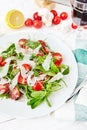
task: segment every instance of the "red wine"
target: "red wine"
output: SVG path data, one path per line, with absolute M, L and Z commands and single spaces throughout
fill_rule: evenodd
M 75 0 L 76 3 L 71 2 L 72 6 L 72 17 L 74 22 L 79 26 L 83 26 L 87 25 L 87 0 Z

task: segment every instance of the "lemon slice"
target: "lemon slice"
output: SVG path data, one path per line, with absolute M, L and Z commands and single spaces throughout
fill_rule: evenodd
M 6 22 L 9 27 L 15 29 L 21 28 L 24 24 L 24 17 L 23 13 L 18 10 L 10 10 L 6 15 Z

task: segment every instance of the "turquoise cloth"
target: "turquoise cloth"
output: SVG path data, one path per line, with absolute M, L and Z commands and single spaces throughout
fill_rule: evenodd
M 78 65 L 78 81 L 77 85 L 79 85 L 83 80 L 87 73 L 87 39 L 76 39 L 75 46 L 75 50 L 73 51 Z M 75 120 L 78 121 L 87 121 L 87 107 L 82 105 L 76 104 L 75 105 Z M 76 97 L 75 98 L 76 100 Z

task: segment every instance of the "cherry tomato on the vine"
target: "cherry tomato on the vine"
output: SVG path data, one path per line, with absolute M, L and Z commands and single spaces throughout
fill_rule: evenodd
M 39 13 L 37 12 L 35 12 L 33 15 L 34 20 L 41 20 L 43 18 L 37 14 Z
M 26 19 L 25 24 L 25 26 L 30 27 L 33 25 L 33 20 L 31 18 L 27 18 L 29 19 Z
M 60 14 L 60 18 L 63 20 L 65 20 L 69 17 L 68 16 L 67 12 L 63 12 Z
M 59 24 L 60 24 L 61 20 L 62 19 L 58 16 L 55 16 L 52 21 L 52 23 L 56 25 Z
M 33 26 L 38 29 L 42 27 L 42 21 L 40 20 L 34 20 L 33 22 Z
M 56 10 L 51 10 L 50 12 L 52 13 L 54 17 L 58 15 Z

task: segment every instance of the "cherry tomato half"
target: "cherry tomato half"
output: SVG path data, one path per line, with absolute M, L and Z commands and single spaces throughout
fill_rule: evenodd
M 56 25 L 59 24 L 60 24 L 61 20 L 62 19 L 58 16 L 55 16 L 52 21 L 52 23 Z
M 23 38 L 19 40 L 18 43 L 19 44 L 21 48 L 26 49 L 30 48 L 27 46 L 26 45 L 27 41 L 28 40 Z
M 10 98 L 14 100 L 16 100 L 20 98 L 21 97 L 21 93 L 17 87 L 14 87 L 12 91 L 10 93 Z
M 3 60 L 3 59 L 0 55 L 0 64 Z
M 56 10 L 51 10 L 50 12 L 52 13 L 54 17 L 58 15 Z
M 41 20 L 43 18 L 37 14 L 39 13 L 37 12 L 35 12 L 33 15 L 34 20 Z
M 29 18 L 27 20 L 26 18 L 25 25 L 25 26 L 30 27 L 33 25 L 33 20 Z
M 57 53 L 53 53 L 52 56 L 52 57 L 56 59 L 55 64 L 56 66 L 60 66 L 61 62 L 62 64 L 63 59 L 62 55 L 60 53 L 56 52 Z
M 77 29 L 78 27 L 76 24 L 72 23 L 71 26 L 73 29 Z
M 7 62 L 3 60 L 0 64 L 0 67 L 3 67 L 6 63 Z
M 46 47 L 46 44 L 43 40 L 39 40 L 39 43 L 44 47 Z
M 31 69 L 31 66 L 28 64 L 22 64 L 23 67 L 28 71 L 32 70 Z
M 39 56 L 44 56 L 44 54 L 42 50 L 39 50 L 38 54 L 36 55 Z
M 42 27 L 42 21 L 38 20 L 34 20 L 33 22 L 33 26 L 38 29 Z
M 39 91 L 42 90 L 43 86 L 43 85 L 42 81 L 37 81 L 33 87 L 32 87 L 35 91 Z
M 68 16 L 67 12 L 63 12 L 60 14 L 60 18 L 63 20 L 65 20 L 69 17 Z
M 0 93 L 2 94 L 10 92 L 9 91 L 9 83 L 5 83 L 7 84 L 2 84 L 4 85 L 0 84 Z
M 18 83 L 25 85 L 27 85 L 27 78 L 23 78 L 21 74 L 18 76 Z
M 27 43 L 27 39 L 23 39 L 25 38 L 21 39 L 18 41 L 18 44 L 21 46 L 26 44 Z

